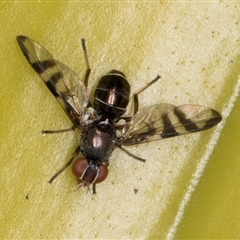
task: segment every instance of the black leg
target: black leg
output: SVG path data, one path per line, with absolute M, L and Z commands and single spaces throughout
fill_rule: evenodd
M 73 161 L 80 152 L 80 146 L 78 146 L 73 153 L 71 157 L 67 163 L 60 169 L 54 174 L 48 182 L 51 184 L 56 177 L 58 177 L 58 175 L 62 173 Z
M 140 161 L 144 162 L 147 160 L 142 158 L 141 158 L 133 154 L 121 146 L 118 146 L 121 150 L 133 158 Z
M 85 39 L 81 39 L 83 52 L 84 54 L 84 56 L 87 68 L 84 80 L 84 84 L 87 89 L 88 86 L 88 81 L 91 70 L 88 58 L 87 49 L 85 43 Z
M 138 95 L 149 87 L 159 79 L 160 79 L 160 78 L 159 74 L 157 77 L 150 82 L 144 87 L 142 88 L 137 92 L 133 95 L 134 101 L 134 115 L 137 113 L 139 104 L 138 97 Z
M 94 183 L 93 182 L 92 187 L 93 194 L 96 194 L 96 184 Z
M 74 131 L 76 127 L 77 126 L 72 126 L 71 128 L 58 130 L 42 130 L 42 134 L 53 134 L 66 132 L 70 131 Z

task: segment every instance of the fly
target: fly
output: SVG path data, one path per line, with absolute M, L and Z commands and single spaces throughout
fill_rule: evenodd
M 91 71 L 84 39 L 81 39 L 82 47 L 87 67 L 83 83 L 80 79 L 71 69 L 64 64 L 54 59 L 50 53 L 41 45 L 26 36 L 17 36 L 17 41 L 26 59 L 35 71 L 37 73 L 60 104 L 74 125 L 70 128 L 52 131 L 46 130 L 41 132 L 45 134 L 59 133 L 80 129 L 79 143 L 68 162 L 58 171 L 53 175 L 49 182 L 50 183 L 72 163 L 72 171 L 78 182 L 78 188 L 82 186 L 89 188 L 92 184 L 93 193 L 96 193 L 96 184 L 105 180 L 108 174 L 109 159 L 114 149 L 119 148 L 130 156 L 145 163 L 145 159 L 136 156 L 123 147 L 132 145 L 154 141 L 181 135 L 205 130 L 217 125 L 222 119 L 221 115 L 215 110 L 205 106 L 187 104 L 180 106 L 176 106 L 166 103 L 161 103 L 139 109 L 138 99 L 138 95 L 158 80 L 161 76 L 158 76 L 137 92 L 133 96 L 134 107 L 132 116 L 124 116 L 129 102 L 130 92 L 130 86 L 125 75 L 121 72 L 114 69 L 100 79 L 94 93 L 94 97 L 92 102 L 90 102 L 87 89 L 89 77 Z M 82 157 L 76 157 L 81 153 Z

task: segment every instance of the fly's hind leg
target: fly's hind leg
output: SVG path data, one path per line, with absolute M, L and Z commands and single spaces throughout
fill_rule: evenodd
M 145 86 L 138 91 L 133 95 L 134 101 L 134 112 L 133 116 L 134 115 L 138 112 L 139 104 L 138 95 L 149 87 L 153 84 L 159 79 L 160 79 L 160 78 L 159 74 L 157 77 L 150 82 Z
M 138 95 L 149 87 L 157 81 L 160 77 L 158 74 L 157 77 L 150 82 L 145 86 L 138 91 L 133 95 L 134 101 L 134 111 L 132 116 L 130 117 L 122 117 L 120 121 L 118 122 L 120 123 L 121 120 L 125 120 L 126 122 L 130 122 L 135 116 L 137 113 L 139 108 L 139 104 Z M 142 158 L 141 158 L 133 154 L 124 148 L 120 145 L 118 145 L 118 149 L 119 148 L 124 152 L 133 158 L 142 162 L 144 162 L 147 160 Z M 120 127 L 123 126 L 124 129 L 124 124 L 119 124 L 119 128 Z M 125 132 L 129 130 L 127 129 L 125 129 Z
M 138 111 L 139 107 L 139 104 L 138 95 L 149 87 L 153 84 L 159 79 L 161 78 L 158 74 L 157 77 L 150 82 L 145 86 L 135 93 L 133 95 L 133 101 L 134 99 L 133 105 L 134 103 L 134 108 L 133 115 L 129 117 L 121 117 L 121 119 L 125 120 L 127 122 L 131 121 L 134 117 Z
M 82 47 L 83 51 L 86 64 L 87 67 L 84 80 L 84 84 L 87 89 L 88 86 L 88 82 L 89 76 L 91 72 L 90 64 L 89 63 L 87 49 L 85 43 L 85 39 L 81 39 Z

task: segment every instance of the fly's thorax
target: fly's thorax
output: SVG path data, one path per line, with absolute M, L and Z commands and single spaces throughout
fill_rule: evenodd
M 106 118 L 101 118 L 101 120 L 97 120 L 90 124 L 86 126 L 86 127 L 80 136 L 80 143 L 81 151 L 82 153 L 85 158 L 90 160 L 94 163 L 107 163 L 110 156 L 115 147 L 116 143 L 116 137 L 117 139 L 115 127 L 111 121 L 112 120 L 110 120 Z
M 115 70 L 113 70 L 106 75 L 101 78 L 95 90 L 94 95 L 94 100 L 93 105 L 95 110 L 100 114 L 107 115 L 110 119 L 115 120 L 117 119 L 126 112 L 126 108 L 129 102 L 130 88 L 130 86 L 125 76 L 122 72 Z

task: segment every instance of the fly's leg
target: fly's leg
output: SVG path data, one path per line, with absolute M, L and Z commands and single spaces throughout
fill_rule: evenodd
M 139 105 L 138 95 L 149 87 L 157 81 L 160 77 L 158 74 L 157 77 L 150 82 L 144 87 L 142 88 L 133 95 L 134 101 L 134 109 L 133 116 L 129 117 L 122 117 L 121 119 L 125 120 L 126 122 L 130 122 L 135 116 L 138 111 Z M 147 160 L 142 158 L 141 158 L 133 154 L 124 148 L 120 145 L 118 145 L 119 148 L 127 154 L 133 158 L 140 161 L 144 162 Z M 127 129 L 125 129 L 125 132 L 129 130 Z
M 133 158 L 139 161 L 144 162 L 147 160 L 142 158 L 141 158 L 133 154 L 121 146 L 118 146 L 121 150 Z
M 91 72 L 90 64 L 89 63 L 87 49 L 85 43 L 85 39 L 81 39 L 82 47 L 83 51 L 86 64 L 87 67 L 84 80 L 84 84 L 87 89 L 88 86 L 88 82 L 89 76 Z
M 83 88 L 83 92 L 85 97 L 85 100 L 83 104 L 84 107 L 91 106 L 88 95 L 87 91 L 88 81 L 91 70 L 89 62 L 88 57 L 87 51 L 85 43 L 85 39 L 81 39 L 82 47 L 86 64 L 87 67 L 85 75 L 84 82 L 85 88 Z M 75 130 L 76 126 L 75 127 L 74 125 L 70 128 L 59 130 L 42 130 L 42 134 L 50 134 L 61 133 Z M 71 89 L 70 88 L 66 86 L 69 91 L 71 91 Z
M 70 131 L 74 131 L 76 127 L 76 126 L 73 125 L 71 128 L 64 129 L 58 130 L 42 130 L 42 134 L 44 135 L 45 134 L 53 134 L 66 132 Z
M 139 104 L 138 95 L 149 87 L 153 84 L 159 79 L 160 79 L 160 78 L 159 74 L 157 77 L 150 82 L 144 87 L 142 88 L 133 95 L 134 101 L 134 108 L 133 115 L 129 117 L 122 117 L 121 119 L 125 120 L 127 122 L 131 121 L 138 111 L 139 107 Z
M 134 114 L 132 115 L 135 115 L 138 111 L 139 104 L 138 95 L 149 87 L 153 84 L 159 79 L 160 79 L 160 78 L 159 74 L 157 77 L 150 82 L 144 87 L 142 88 L 133 95 L 134 101 Z
M 70 165 L 80 152 L 80 146 L 78 146 L 73 153 L 71 157 L 67 163 L 60 169 L 54 174 L 48 182 L 51 184 L 56 177 L 58 177 L 58 175 L 59 175 Z
M 94 183 L 93 182 L 92 189 L 93 194 L 96 194 L 96 184 Z

